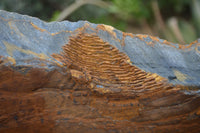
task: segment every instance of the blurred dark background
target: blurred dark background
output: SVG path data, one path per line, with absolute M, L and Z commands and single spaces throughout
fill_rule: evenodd
M 157 36 L 161 38 L 166 39 L 173 42 L 178 43 L 184 44 L 189 43 L 195 40 L 199 37 L 200 33 L 200 0 L 0 0 L 0 9 L 19 13 L 37 17 L 45 21 L 58 21 L 67 20 L 72 21 L 85 20 L 89 21 L 93 23 L 101 23 L 110 25 L 118 29 L 126 32 L 130 32 L 136 34 L 147 34 Z

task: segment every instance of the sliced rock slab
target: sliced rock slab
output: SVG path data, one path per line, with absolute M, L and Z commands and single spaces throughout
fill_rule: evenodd
M 176 44 L 152 36 L 127 33 L 122 32 L 110 26 L 101 24 L 93 24 L 86 21 L 72 22 L 65 21 L 48 23 L 32 17 L 4 11 L 0 11 L 0 120 L 0 133 L 7 133 L 64 133 L 85 132 L 89 133 L 97 132 L 101 133 L 114 132 L 177 132 L 200 132 L 200 40 L 197 40 L 187 45 Z

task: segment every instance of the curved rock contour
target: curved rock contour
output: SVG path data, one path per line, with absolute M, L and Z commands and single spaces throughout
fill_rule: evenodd
M 46 23 L 36 18 L 4 11 L 0 11 L 0 120 L 0 132 L 11 132 L 15 133 L 30 132 L 30 133 L 41 132 L 57 133 L 68 132 L 130 132 L 200 132 L 200 47 L 199 40 L 187 45 L 174 44 L 156 37 L 145 35 L 136 35 L 119 31 L 110 26 L 93 24 L 86 21 L 72 22 L 67 21 Z

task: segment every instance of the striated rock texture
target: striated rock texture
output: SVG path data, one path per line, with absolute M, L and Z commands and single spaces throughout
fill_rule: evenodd
M 136 35 L 119 31 L 110 26 L 99 24 L 93 24 L 86 21 L 72 22 L 67 21 L 47 23 L 35 18 L 4 11 L 0 11 L 0 120 L 0 133 L 73 133 L 78 132 L 85 133 L 102 133 L 159 132 L 176 132 L 196 133 L 200 132 L 200 40 L 197 40 L 190 44 L 186 45 L 174 44 L 156 37 L 145 35 Z

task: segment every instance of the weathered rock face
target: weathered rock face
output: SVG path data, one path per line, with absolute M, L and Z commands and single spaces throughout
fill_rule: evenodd
M 92 24 L 86 21 L 74 22 L 67 22 L 69 21 L 46 23 L 36 18 L 3 11 L 0 11 L 0 120 L 0 132 L 26 133 L 45 132 L 51 133 L 98 132 L 188 132 L 200 132 L 200 45 L 199 40 L 184 46 L 178 44 L 174 44 L 158 38 L 146 35 L 135 35 L 119 31 L 109 26 Z

